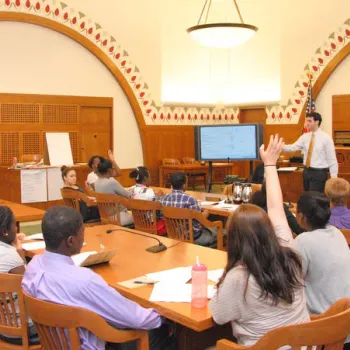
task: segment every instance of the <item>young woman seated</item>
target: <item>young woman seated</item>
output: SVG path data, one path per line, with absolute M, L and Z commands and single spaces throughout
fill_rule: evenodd
M 150 172 L 149 172 L 148 168 L 141 166 L 130 172 L 129 177 L 135 179 L 136 185 L 132 186 L 129 190 L 131 197 L 132 198 L 136 199 L 153 201 L 157 198 L 161 197 L 165 194 L 160 190 L 155 193 L 153 189 L 149 187 L 151 182 Z M 166 229 L 165 220 L 160 212 L 157 212 L 157 229 L 158 235 L 162 235 L 162 236 L 166 234 Z
M 252 197 L 251 200 L 251 204 L 257 205 L 261 208 L 266 212 L 267 212 L 267 205 L 266 186 L 266 182 L 264 181 L 262 185 L 261 191 L 255 192 Z M 299 225 L 296 218 L 285 203 L 283 203 L 284 210 L 290 229 L 297 235 L 306 231 L 306 229 L 305 229 Z
M 61 171 L 62 177 L 64 184 L 63 189 L 67 189 L 81 192 L 83 195 L 79 203 L 80 205 L 80 212 L 83 218 L 83 221 L 86 222 L 96 220 L 96 221 L 100 218 L 97 205 L 96 204 L 96 198 L 87 196 L 82 188 L 77 185 L 76 173 L 74 169 L 66 166 L 62 166 Z
M 350 211 L 347 207 L 347 201 L 349 196 L 350 188 L 349 182 L 347 180 L 340 178 L 330 178 L 326 183 L 325 188 L 325 192 L 326 196 L 330 199 L 331 211 L 331 215 L 329 221 L 330 224 L 340 229 L 350 229 Z
M 95 183 L 95 188 L 96 192 L 110 194 L 116 194 L 123 197 L 130 198 L 130 194 L 118 181 L 113 178 L 113 167 L 110 161 L 105 159 L 104 161 L 99 162 L 98 167 L 98 179 Z M 133 225 L 133 220 L 132 213 L 122 206 L 120 206 L 120 217 L 121 225 L 124 226 Z
M 302 260 L 294 249 L 294 241 L 285 214 L 282 197 L 276 166 L 277 161 L 284 142 L 277 137 L 271 137 L 267 150 L 262 146 L 260 153 L 265 166 L 267 201 L 267 212 L 258 206 L 250 204 L 243 204 L 233 212 L 227 225 L 226 231 L 228 235 L 228 259 L 224 274 L 217 286 L 217 292 L 209 304 L 214 321 L 219 324 L 231 322 L 233 333 L 240 345 L 248 346 L 253 344 L 267 332 L 278 327 L 310 321 L 307 309 L 302 276 Z
M 17 234 L 16 219 L 11 209 L 6 206 L 0 206 L 0 273 L 19 274 L 24 274 L 26 262 L 24 253 L 22 247 L 22 242 L 26 236 L 22 233 Z M 5 335 L 0 334 L 0 339 L 13 344 L 22 345 L 22 338 Z M 30 340 L 33 340 L 33 338 L 37 333 L 32 321 L 33 320 L 28 319 L 28 331 L 30 336 Z M 14 302 L 15 303 L 16 315 L 18 323 L 20 325 L 20 317 L 17 297 Z

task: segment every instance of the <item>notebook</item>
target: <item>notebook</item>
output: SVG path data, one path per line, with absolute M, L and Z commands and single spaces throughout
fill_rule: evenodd
M 86 267 L 89 266 L 108 262 L 116 255 L 117 251 L 116 249 L 112 249 L 114 250 L 110 250 L 98 252 L 95 251 L 85 252 L 72 256 L 72 259 L 76 266 Z

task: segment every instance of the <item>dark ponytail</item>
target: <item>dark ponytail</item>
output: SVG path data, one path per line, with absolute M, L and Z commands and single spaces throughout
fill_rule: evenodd
M 140 184 L 144 183 L 145 178 L 148 178 L 149 176 L 149 172 L 148 168 L 141 166 L 139 167 L 138 167 L 129 174 L 130 179 L 131 178 L 134 178 L 136 181 L 136 183 Z

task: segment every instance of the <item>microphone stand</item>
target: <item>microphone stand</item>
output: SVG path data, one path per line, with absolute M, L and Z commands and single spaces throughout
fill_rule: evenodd
M 232 204 L 232 201 L 229 197 L 229 185 L 227 185 L 227 199 L 225 200 L 225 204 Z M 227 158 L 228 163 L 229 165 L 230 157 Z M 232 192 L 233 190 L 233 183 L 232 185 Z M 229 167 L 228 168 L 229 170 Z
M 146 251 L 154 253 L 158 253 L 167 250 L 167 247 L 158 239 L 157 238 L 146 235 L 140 233 L 134 232 L 128 230 L 122 229 L 116 228 L 118 229 L 110 229 L 106 230 L 106 233 L 109 234 L 115 231 L 122 231 L 148 238 L 156 240 L 158 243 L 158 245 L 152 246 L 146 249 Z

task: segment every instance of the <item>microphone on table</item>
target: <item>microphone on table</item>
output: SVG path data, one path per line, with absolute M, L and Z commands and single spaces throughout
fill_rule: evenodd
M 156 240 L 158 243 L 158 245 L 152 246 L 146 249 L 146 251 L 150 252 L 155 253 L 161 252 L 167 250 L 167 247 L 158 239 L 157 238 L 135 232 L 134 232 L 127 230 L 121 229 L 117 228 L 119 229 L 110 229 L 106 230 L 106 233 L 109 234 L 115 231 L 122 231 L 148 238 Z

